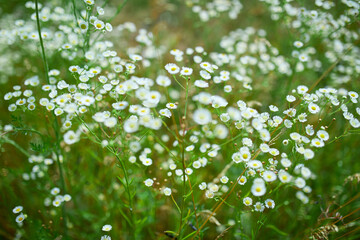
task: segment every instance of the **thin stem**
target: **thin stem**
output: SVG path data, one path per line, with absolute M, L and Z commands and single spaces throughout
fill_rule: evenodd
M 117 10 L 113 17 L 110 18 L 109 21 L 110 22 L 119 14 L 128 1 L 129 0 L 124 0 L 122 4 L 118 6 L 120 7 L 117 8 Z
M 40 20 L 39 15 L 38 0 L 35 0 L 36 14 L 36 18 L 38 33 L 39 38 L 40 42 L 40 44 L 42 52 L 42 58 L 44 66 L 45 72 L 45 76 L 48 84 L 50 84 L 48 72 L 49 71 L 48 64 L 46 59 L 46 55 L 44 46 L 42 37 L 41 32 Z
M 30 157 L 30 154 L 24 149 L 14 141 L 6 137 L 2 137 L 2 138 L 4 142 L 12 145 L 22 153 L 25 155 L 25 156 Z
M 61 183 L 64 193 L 66 193 L 66 187 L 65 183 L 63 170 L 62 165 L 60 161 L 60 154 L 61 150 L 60 143 L 60 128 L 56 117 L 53 111 L 54 121 L 54 127 L 56 142 L 55 147 L 56 147 L 55 151 L 57 164 L 59 169 Z M 36 17 L 38 32 L 42 54 L 43 63 L 44 63 L 45 76 L 48 84 L 50 84 L 49 77 L 49 70 L 44 46 L 42 38 L 41 31 L 40 20 L 39 15 L 38 0 L 35 0 L 36 13 Z M 68 240 L 67 231 L 67 216 L 66 211 L 64 203 L 62 206 L 62 210 L 64 229 L 64 238 Z

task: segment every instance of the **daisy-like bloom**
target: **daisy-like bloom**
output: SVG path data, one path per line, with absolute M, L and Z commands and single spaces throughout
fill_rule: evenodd
M 240 157 L 241 161 L 248 162 L 250 159 L 251 158 L 251 154 L 249 148 L 245 147 L 242 147 L 240 150 Z
M 193 114 L 193 119 L 197 124 L 201 125 L 205 125 L 211 122 L 212 121 L 211 112 L 209 110 L 202 108 L 198 108 L 200 109 L 196 109 Z
M 315 138 L 311 140 L 311 145 L 315 147 L 320 148 L 324 146 L 324 142 L 321 140 L 317 138 Z
M 201 80 L 196 80 L 194 83 L 195 86 L 201 88 L 205 88 L 209 87 L 209 86 L 208 82 Z
M 307 121 L 306 116 L 307 118 L 307 114 L 305 113 L 301 113 L 301 114 L 297 116 L 299 117 L 297 117 L 300 123 L 301 122 L 306 122 Z
M 94 4 L 94 0 L 84 0 L 85 3 L 89 5 L 93 5 Z
M 73 131 L 71 130 L 67 132 L 64 135 L 64 141 L 65 143 L 70 145 L 76 143 L 78 140 L 79 142 L 79 136 Z
M 23 207 L 21 206 L 17 206 L 11 211 L 14 211 L 12 212 L 16 214 L 19 213 L 23 210 Z
M 134 61 L 139 61 L 143 59 L 142 56 L 136 54 L 132 54 L 129 56 L 131 60 L 132 59 Z
M 265 207 L 268 208 L 269 208 L 273 209 L 275 206 L 275 202 L 271 199 L 266 199 L 265 202 Z
M 360 121 L 358 119 L 354 118 L 353 118 L 349 120 L 350 125 L 354 128 L 359 128 L 360 126 Z
M 261 162 L 258 160 L 252 160 L 248 162 L 247 166 L 253 169 L 257 169 L 262 167 L 263 166 Z
M 295 41 L 294 44 L 295 47 L 300 48 L 304 45 L 303 44 L 301 41 Z
M 261 151 L 267 153 L 265 152 L 269 152 L 270 148 L 268 144 L 264 143 L 260 144 L 260 149 Z
M 15 220 L 17 223 L 20 223 L 24 221 L 25 217 L 26 216 L 22 213 L 18 215 Z
M 299 177 L 295 179 L 295 184 L 298 188 L 302 188 L 305 187 L 306 183 L 306 182 L 303 178 Z
M 315 103 L 311 103 L 308 105 L 308 109 L 310 113 L 315 114 L 319 112 L 320 111 L 320 107 L 316 104 Z
M 296 197 L 305 204 L 307 204 L 309 202 L 309 198 L 301 191 L 299 191 L 296 193 Z
M 182 67 L 182 69 L 180 73 L 181 75 L 188 76 L 192 74 L 193 70 L 192 68 L 184 67 Z
M 227 136 L 229 132 L 228 128 L 225 126 L 221 124 L 217 124 L 213 132 L 215 136 L 216 137 L 220 139 L 225 139 Z
M 81 19 L 78 23 L 81 30 L 83 32 L 87 31 L 88 27 L 88 23 L 82 20 Z
M 243 200 L 243 204 L 247 206 L 251 206 L 253 202 L 253 200 L 249 197 L 245 197 Z
M 104 22 L 100 20 L 95 20 L 94 25 L 96 29 L 100 30 L 104 28 L 105 26 Z
M 64 201 L 69 202 L 71 200 L 71 196 L 69 194 L 65 194 L 63 197 Z
M 270 154 L 274 156 L 280 155 L 279 154 L 279 150 L 278 150 L 275 148 L 270 148 L 269 151 Z
M 227 85 L 225 86 L 224 87 L 224 92 L 229 93 L 232 91 L 232 86 L 231 85 Z
M 275 105 L 270 105 L 269 107 L 270 111 L 275 112 L 277 112 L 279 110 L 278 107 L 274 106 Z
M 51 194 L 55 196 L 56 195 L 60 193 L 60 189 L 56 187 L 51 190 Z
M 136 66 L 134 64 L 130 63 L 126 63 L 125 65 L 125 69 L 126 67 L 127 71 L 132 72 L 134 69 L 135 71 Z
M 272 171 L 264 171 L 262 176 L 265 181 L 267 182 L 271 182 L 276 180 L 277 178 L 276 174 Z
M 105 235 L 101 237 L 101 240 L 111 240 L 111 237 L 107 235 Z
M 241 176 L 241 177 L 238 181 L 238 183 L 239 185 L 243 185 L 247 182 L 247 178 L 245 176 Z
M 162 109 L 159 111 L 160 115 L 164 116 L 168 118 L 172 117 L 170 116 L 172 115 L 170 110 L 166 108 L 164 109 Z
M 153 162 L 151 158 L 144 158 L 146 159 L 142 159 L 142 161 L 143 165 L 148 166 L 152 165 Z
M 297 99 L 295 97 L 291 95 L 287 95 L 286 100 L 289 102 L 293 102 Z
M 311 125 L 307 125 L 305 128 L 307 135 L 312 136 L 314 133 L 313 126 Z
M 241 153 L 239 152 L 237 152 L 232 155 L 232 160 L 236 163 L 240 163 L 242 161 L 241 157 Z
M 102 231 L 110 231 L 112 228 L 112 226 L 108 224 L 106 226 L 105 224 L 102 228 Z
M 213 68 L 211 64 L 208 62 L 202 62 L 201 64 L 200 62 L 200 67 L 204 69 L 209 72 L 213 72 Z
M 251 186 L 251 191 L 254 196 L 263 196 L 266 192 L 266 187 L 263 179 L 261 178 L 256 178 L 253 183 L 252 188 Z
M 299 60 L 302 62 L 304 62 L 308 61 L 308 56 L 305 54 L 300 54 L 299 56 Z
M 154 181 L 151 179 L 149 178 L 144 181 L 145 186 L 150 187 L 153 185 Z
M 53 206 L 58 207 L 61 205 L 61 200 L 60 199 L 56 199 L 52 202 L 53 204 Z
M 208 185 L 204 182 L 203 181 L 200 185 L 199 183 L 199 189 L 201 190 L 205 190 L 207 186 Z
M 220 182 L 224 184 L 226 184 L 229 180 L 230 179 L 226 176 L 222 176 L 220 179 Z
M 278 174 L 278 176 L 279 180 L 283 183 L 287 183 L 291 181 L 292 177 L 289 173 L 282 169 L 281 169 Z
M 182 56 L 183 55 L 183 51 L 182 51 L 178 49 L 172 49 L 170 52 L 171 55 L 178 56 Z
M 171 81 L 169 77 L 163 75 L 159 75 L 156 79 L 156 83 L 160 86 L 167 87 L 171 85 Z
M 105 118 L 104 124 L 105 126 L 110 128 L 114 127 L 117 123 L 117 121 L 115 117 L 111 117 L 106 119 Z
M 270 137 L 270 133 L 267 129 L 263 129 L 259 131 L 260 136 L 262 140 L 267 142 L 268 140 L 269 142 L 271 135 Z
M 177 109 L 177 105 L 174 103 L 167 103 L 166 106 L 168 109 Z
M 254 206 L 254 210 L 259 212 L 263 212 L 265 208 L 263 203 L 259 202 L 256 202 Z
M 124 126 L 124 131 L 128 133 L 132 133 L 138 131 L 139 127 L 139 125 L 138 121 L 135 121 L 131 119 L 127 119 L 124 123 L 123 128 Z
M 298 95 L 299 94 L 303 94 L 307 93 L 308 89 L 308 87 L 303 85 L 299 85 L 297 88 Z
M 223 122 L 228 122 L 230 119 L 230 117 L 228 113 L 224 113 L 220 115 L 220 120 Z
M 205 193 L 205 196 L 208 198 L 213 198 L 215 195 L 213 191 L 209 190 L 208 189 Z
M 171 195 L 172 191 L 170 188 L 167 187 L 163 189 L 163 191 L 164 195 L 169 196 Z
M 313 158 L 315 154 L 314 153 L 311 149 L 305 149 L 304 153 L 303 153 L 305 160 L 308 160 Z
M 327 141 L 329 138 L 329 134 L 324 130 L 319 130 L 316 135 L 323 141 Z
M 165 69 L 170 73 L 168 74 L 176 74 L 180 72 L 180 68 L 175 64 L 173 63 L 169 63 L 165 65 Z
M 212 77 L 211 76 L 210 73 L 204 70 L 201 70 L 200 73 L 200 75 L 203 79 L 208 80 Z

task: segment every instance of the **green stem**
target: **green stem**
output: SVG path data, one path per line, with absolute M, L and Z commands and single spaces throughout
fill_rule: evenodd
M 39 17 L 38 0 L 35 0 L 36 12 L 36 19 L 38 32 L 40 43 L 41 48 L 42 52 L 42 58 L 45 70 L 45 76 L 48 84 L 50 84 L 48 72 L 49 71 L 48 64 L 46 59 L 46 55 L 45 50 L 41 33 L 40 19 Z
M 30 154 L 24 149 L 14 141 L 6 137 L 2 137 L 2 138 L 4 141 L 4 142 L 12 145 L 22 153 L 26 156 L 29 157 L 30 157 Z
M 60 155 L 61 151 L 60 142 L 60 128 L 56 117 L 53 111 L 54 121 L 54 128 L 56 140 L 55 148 L 56 159 L 59 170 L 62 188 L 64 192 L 65 195 L 66 191 L 66 187 L 65 183 L 63 170 L 62 165 L 60 161 Z M 40 20 L 39 15 L 38 0 L 35 0 L 36 13 L 36 17 L 38 32 L 42 53 L 42 57 L 44 65 L 45 75 L 48 84 L 50 84 L 49 77 L 49 70 L 44 46 L 42 38 L 41 31 Z M 67 232 L 67 218 L 66 211 L 64 203 L 62 206 L 62 210 L 64 229 L 64 239 L 68 239 Z
M 110 18 L 109 21 L 110 22 L 119 14 L 128 1 L 129 0 L 124 0 L 122 4 L 118 6 L 120 7 L 117 8 L 117 10 L 113 17 Z
M 127 193 L 128 197 L 129 205 L 129 209 L 131 217 L 131 222 L 129 222 L 129 224 L 131 228 L 134 235 L 134 239 L 136 239 L 136 225 L 135 227 L 136 221 L 135 216 L 133 213 L 133 203 L 131 194 L 130 187 L 128 172 L 126 168 L 125 164 L 120 158 L 117 152 L 109 146 L 106 146 L 106 149 L 115 156 L 118 161 L 119 162 L 124 174 L 125 180 L 125 185 L 123 182 L 119 177 L 119 179 L 123 184 Z M 77 113 L 78 118 L 85 127 L 95 138 L 98 142 L 98 144 L 101 144 L 101 140 L 95 133 L 85 122 Z

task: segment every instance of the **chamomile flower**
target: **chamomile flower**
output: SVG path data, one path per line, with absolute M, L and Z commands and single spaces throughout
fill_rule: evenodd
M 107 232 L 111 230 L 112 228 L 112 226 L 108 224 L 106 225 L 105 225 L 102 227 L 102 231 L 106 231 Z
M 220 179 L 220 182 L 224 184 L 226 184 L 229 180 L 230 179 L 226 176 L 222 176 Z
M 95 20 L 94 24 L 92 25 L 94 25 L 96 29 L 100 30 L 104 28 L 105 26 L 104 22 L 100 20 Z
M 304 45 L 301 41 L 295 41 L 294 44 L 295 47 L 300 48 Z
M 23 210 L 23 207 L 21 206 L 17 206 L 11 211 L 14 211 L 12 212 L 16 214 L 19 213 Z
M 251 206 L 253 202 L 253 200 L 249 197 L 245 197 L 243 200 L 243 204 L 247 206 Z
M 327 141 L 329 138 L 329 134 L 324 130 L 319 130 L 316 135 L 317 135 L 317 137 L 323 141 Z
M 180 72 L 180 68 L 175 64 L 173 63 L 169 63 L 165 65 L 165 69 L 170 73 L 168 74 L 172 74 L 172 75 L 176 74 Z
M 272 171 L 264 171 L 262 176 L 265 181 L 267 182 L 271 182 L 276 180 L 277 178 L 276 174 Z
M 16 217 L 15 221 L 18 223 L 22 223 L 25 219 L 25 215 L 22 213 L 21 213 Z
M 181 75 L 188 76 L 192 74 L 193 70 L 192 68 L 184 67 L 182 67 L 182 70 L 180 72 Z
M 320 111 L 320 107 L 316 104 L 315 103 L 311 103 L 308 105 L 308 109 L 310 113 L 315 114 L 319 112 Z
M 272 210 L 275 206 L 275 204 L 274 200 L 270 199 L 266 199 L 265 202 L 265 207 L 267 208 L 271 208 Z
M 177 105 L 174 103 L 167 103 L 166 106 L 168 109 L 177 109 Z
M 60 193 L 60 189 L 56 187 L 52 189 L 50 193 L 55 196 L 56 195 Z
M 150 187 L 153 185 L 154 181 L 151 179 L 149 178 L 144 181 L 145 186 Z
M 166 108 L 164 109 L 159 110 L 160 115 L 164 116 L 168 118 L 172 117 L 170 116 L 172 115 L 170 110 Z
M 266 192 L 266 187 L 263 179 L 259 178 L 256 178 L 253 183 L 252 188 L 251 186 L 251 191 L 254 196 L 263 196 Z
M 263 212 L 265 208 L 263 203 L 259 202 L 256 202 L 254 205 L 254 210 L 258 212 Z
M 199 183 L 199 189 L 201 190 L 205 190 L 207 186 L 208 185 L 204 182 L 203 181 L 200 185 Z
M 163 189 L 163 192 L 165 196 L 170 196 L 172 192 L 173 191 L 169 188 L 167 187 Z
M 279 180 L 283 183 L 289 183 L 291 181 L 292 177 L 289 173 L 283 170 L 280 170 L 278 174 L 278 176 Z
M 317 138 L 315 138 L 311 140 L 311 145 L 315 147 L 320 148 L 324 146 L 324 142 L 321 140 Z
M 241 185 L 245 185 L 246 181 L 247 183 L 247 178 L 244 176 L 240 176 L 242 177 L 238 180 L 238 184 Z
M 193 118 L 194 122 L 195 122 L 200 125 L 205 125 L 211 122 L 212 121 L 211 112 L 209 110 L 202 108 L 198 108 L 200 109 L 196 109 L 193 114 Z

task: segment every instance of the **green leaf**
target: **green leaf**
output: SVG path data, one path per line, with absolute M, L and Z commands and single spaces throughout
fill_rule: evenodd
M 288 234 L 282 231 L 275 226 L 273 225 L 268 225 L 265 227 L 272 229 L 278 233 L 279 234 L 283 236 L 288 236 Z

